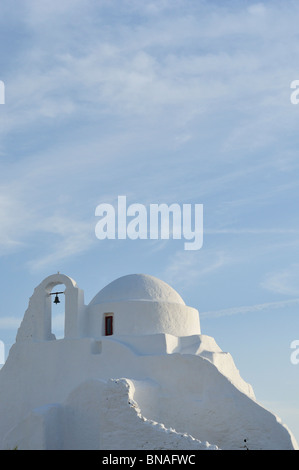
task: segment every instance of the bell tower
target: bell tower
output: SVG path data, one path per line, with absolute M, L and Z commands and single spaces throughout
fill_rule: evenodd
M 31 341 L 29 340 L 45 341 L 56 340 L 55 336 L 52 332 L 52 302 L 59 303 L 59 295 L 65 295 L 65 321 L 64 330 L 66 339 L 78 338 L 84 335 L 84 315 L 85 311 L 84 298 L 84 292 L 79 288 L 74 280 L 63 274 L 57 273 L 46 278 L 40 285 L 36 287 L 32 296 L 29 301 L 29 305 L 17 334 L 16 341 Z M 55 286 L 60 286 L 60 288 L 54 290 Z

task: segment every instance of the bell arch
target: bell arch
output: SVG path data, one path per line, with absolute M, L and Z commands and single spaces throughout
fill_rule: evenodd
M 51 331 L 53 335 L 55 335 L 56 339 L 63 339 L 65 336 L 65 285 L 63 284 L 61 285 L 56 285 L 50 294 L 51 298 Z
M 84 304 L 84 294 L 83 290 L 79 289 L 75 281 L 69 277 L 63 274 L 58 273 L 48 277 L 35 289 L 33 294 L 29 301 L 29 305 L 17 335 L 17 340 L 40 340 L 45 341 L 54 340 L 55 336 L 52 332 L 52 305 L 53 299 L 52 294 L 57 291 L 56 286 L 64 285 L 65 304 L 64 335 L 65 338 L 77 338 L 83 335 L 85 305 Z

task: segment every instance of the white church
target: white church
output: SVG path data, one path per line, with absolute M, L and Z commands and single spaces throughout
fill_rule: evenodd
M 51 450 L 94 449 L 115 450 L 164 449 L 168 450 L 267 449 L 298 450 L 296 439 L 280 419 L 257 402 L 251 386 L 242 379 L 230 354 L 221 350 L 213 338 L 201 333 L 199 311 L 187 306 L 179 294 L 166 283 L 152 276 L 141 274 L 123 276 L 104 287 L 87 306 L 84 302 L 84 293 L 70 277 L 58 273 L 48 277 L 35 289 L 6 362 L 0 372 L 0 449 Z M 57 340 L 52 330 L 52 307 L 65 295 L 65 322 L 64 337 Z

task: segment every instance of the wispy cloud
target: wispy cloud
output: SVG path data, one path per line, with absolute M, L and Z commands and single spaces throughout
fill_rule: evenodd
M 205 276 L 207 276 L 222 268 L 232 262 L 231 256 L 227 253 L 223 251 L 216 251 L 200 250 L 196 252 L 177 251 L 171 258 L 171 260 L 164 271 L 162 276 L 168 283 L 184 287 L 194 283 L 198 280 Z
M 243 185 L 249 187 L 281 157 L 270 154 L 253 156 L 254 151 L 279 138 L 287 127 L 297 125 L 290 114 L 289 81 L 296 69 L 284 52 L 291 49 L 293 54 L 298 50 L 296 15 L 276 2 L 266 4 L 259 2 L 234 8 L 228 3 L 220 5 L 208 2 L 188 3 L 180 0 L 143 2 L 123 0 L 116 5 L 112 2 L 54 1 L 50 4 L 33 0 L 19 3 L 20 11 L 13 14 L 13 20 L 18 17 L 18 31 L 22 39 L 22 51 L 11 73 L 7 72 L 7 102 L 0 129 L 3 137 L 16 135 L 20 144 L 17 150 L 10 144 L 7 148 L 11 158 L 6 158 L 0 178 L 3 182 L 0 243 L 6 250 L 14 250 L 42 233 L 56 236 L 55 246 L 39 260 L 41 266 L 53 259 L 59 259 L 81 252 L 83 244 L 88 247 L 92 246 L 93 229 L 86 221 L 86 211 L 92 212 L 96 204 L 95 194 L 120 194 L 120 188 L 136 192 L 138 203 L 141 197 L 165 197 L 164 202 L 198 198 L 197 202 L 211 201 L 215 211 L 214 198 L 228 197 L 225 218 L 236 216 L 236 206 L 243 196 L 240 211 L 253 198 L 242 189 L 236 196 L 233 188 Z M 290 234 L 292 229 L 228 228 L 221 226 L 205 233 L 257 235 L 271 233 Z M 180 267 L 189 267 L 195 279 L 201 272 L 193 258 L 175 256 L 166 273 L 169 277 L 180 276 Z M 209 267 L 200 269 L 219 269 L 227 259 L 219 250 Z M 272 190 L 257 184 L 255 204 Z M 206 139 L 211 146 L 215 140 L 215 129 L 223 134 L 218 147 L 207 150 Z M 75 212 L 71 205 L 74 199 L 88 201 Z M 38 135 L 40 144 L 32 152 L 32 145 Z M 55 217 L 59 220 L 60 230 L 52 223 Z M 54 199 L 62 211 L 54 210 Z M 38 260 L 30 262 L 37 267 Z
M 295 263 L 288 267 L 279 271 L 266 274 L 264 279 L 261 283 L 261 287 L 269 291 L 280 294 L 287 295 L 299 295 L 299 264 Z
M 54 266 L 61 261 L 75 256 L 91 248 L 96 239 L 94 233 L 94 221 L 92 217 L 88 220 L 78 217 L 75 213 L 65 214 L 63 209 L 56 203 L 53 208 L 52 203 L 40 199 L 34 208 L 30 203 L 31 198 L 22 200 L 21 197 L 22 192 L 14 195 L 9 189 L 5 196 L 0 197 L 0 218 L 1 222 L 0 233 L 0 255 L 5 255 L 26 249 L 30 250 L 33 240 L 36 247 L 36 253 L 28 262 L 28 266 L 33 270 L 38 270 L 47 267 Z
M 99 117 L 104 112 L 130 117 L 137 115 L 147 117 L 167 114 L 170 121 L 182 125 L 199 116 L 215 111 L 220 105 L 252 114 L 254 110 L 252 99 L 259 102 L 259 109 L 267 107 L 267 115 L 260 113 L 260 121 L 243 121 L 228 138 L 227 146 L 246 144 L 254 131 L 260 130 L 256 135 L 261 136 L 265 127 L 269 138 L 269 115 L 271 119 L 270 127 L 273 131 L 273 114 L 269 112 L 269 106 L 274 109 L 277 128 L 282 120 L 277 120 L 284 106 L 281 100 L 282 87 L 286 69 L 281 67 L 281 60 L 287 66 L 288 62 L 284 57 L 284 50 L 273 46 L 279 39 L 276 35 L 278 28 L 287 33 L 287 40 L 292 41 L 292 35 L 297 31 L 293 16 L 277 8 L 259 4 L 233 10 L 230 6 L 221 8 L 222 15 L 215 14 L 215 8 L 201 1 L 199 6 L 193 7 L 185 2 L 163 2 L 163 8 L 155 2 L 141 6 L 134 2 L 120 2 L 116 7 L 110 2 L 93 3 L 77 1 L 51 2 L 52 7 L 34 1 L 26 3 L 22 10 L 25 26 L 42 42 L 36 42 L 34 47 L 25 52 L 21 67 L 22 73 L 10 78 L 10 100 L 16 104 L 13 115 L 7 116 L 7 123 L 26 126 L 31 122 L 36 124 L 40 118 L 71 118 L 82 110 L 82 102 Z M 117 24 L 116 8 L 122 12 L 123 23 Z M 265 140 L 254 138 L 254 145 L 265 145 Z M 107 13 L 113 20 L 111 25 L 105 23 Z M 57 41 L 51 42 L 53 27 Z M 223 45 L 231 46 L 229 54 Z M 78 48 L 78 37 L 83 40 Z M 134 19 L 134 25 L 130 27 L 130 22 Z M 257 48 L 257 41 L 263 47 Z M 46 66 L 47 74 L 42 72 Z M 58 40 L 63 34 L 63 41 Z
M 40 233 L 45 232 L 45 233 L 54 235 L 54 239 L 46 253 L 28 262 L 30 269 L 34 271 L 37 271 L 46 267 L 55 266 L 66 259 L 76 256 L 89 250 L 96 242 L 94 231 L 94 225 L 89 222 L 85 222 L 65 217 L 52 217 L 54 216 L 43 219 L 42 223 L 37 224 L 36 230 Z
M 0 229 L 0 255 L 7 254 L 15 251 L 24 246 L 24 236 L 27 231 L 28 223 L 30 216 L 30 211 L 26 211 L 23 203 L 13 191 L 6 191 L 4 189 L 0 191 L 0 222 L 1 220 Z
M 290 235 L 299 235 L 299 229 L 283 228 L 278 227 L 276 228 L 234 228 L 212 229 L 205 229 L 205 234 L 217 235 L 221 235 L 225 234 L 232 235 L 260 235 L 267 234 Z
M 248 306 L 233 307 L 231 308 L 214 311 L 210 311 L 200 312 L 200 318 L 214 318 L 242 314 L 253 313 L 272 310 L 275 309 L 281 309 L 290 308 L 299 305 L 299 297 L 298 299 L 294 299 L 281 301 L 264 303 Z
M 0 330 L 15 330 L 20 326 L 22 319 L 22 318 L 13 317 L 9 317 L 3 316 L 4 317 L 0 317 Z

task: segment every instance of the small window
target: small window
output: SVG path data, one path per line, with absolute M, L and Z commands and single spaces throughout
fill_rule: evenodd
M 113 335 L 113 315 L 106 315 L 105 318 L 105 336 Z

